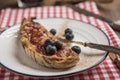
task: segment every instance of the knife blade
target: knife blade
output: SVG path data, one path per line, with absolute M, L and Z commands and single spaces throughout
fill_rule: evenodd
M 70 8 L 79 13 L 83 14 L 87 16 L 91 16 L 106 22 L 110 25 L 113 30 L 120 31 L 120 24 L 117 23 L 117 22 L 110 19 L 104 17 L 100 15 L 98 15 L 92 12 L 90 12 L 86 10 L 82 9 L 70 4 L 66 4 L 64 5 Z

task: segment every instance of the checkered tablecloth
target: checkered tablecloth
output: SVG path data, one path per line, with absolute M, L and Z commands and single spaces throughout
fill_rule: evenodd
M 38 7 L 22 9 L 16 9 L 8 8 L 1 10 L 0 15 L 0 27 L 7 27 L 21 22 L 24 17 L 28 18 L 29 17 L 46 18 L 52 17 L 69 18 L 83 21 L 96 26 L 102 30 L 106 33 L 110 40 L 111 45 L 118 46 L 120 46 L 120 41 L 116 35 L 113 31 L 109 26 L 108 24 L 92 17 L 86 16 L 84 14 L 80 14 L 71 9 L 71 8 L 63 6 L 46 6 L 42 7 Z M 120 80 L 120 71 L 116 66 L 112 60 L 108 56 L 104 61 L 94 68 L 90 70 L 84 72 L 69 76 L 60 78 L 52 78 L 46 80 Z M 6 69 L 1 66 L 0 67 L 0 80 L 45 80 L 47 79 L 35 78 L 18 74 L 12 72 Z M 97 8 L 95 3 L 93 2 L 83 2 L 85 3 L 80 3 L 75 6 L 77 6 L 79 7 L 95 13 L 98 14 L 100 14 Z

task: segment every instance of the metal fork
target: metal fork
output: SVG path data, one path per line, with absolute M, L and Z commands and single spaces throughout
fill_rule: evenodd
M 114 54 L 119 54 L 120 56 L 120 47 L 111 46 L 107 45 L 98 44 L 94 43 L 89 43 L 78 41 L 69 41 L 60 37 L 57 37 L 57 39 L 65 43 L 73 43 L 83 45 L 83 46 L 97 49 L 106 51 L 111 52 Z M 120 60 L 119 56 L 116 56 L 116 57 L 115 61 L 118 68 L 120 69 Z

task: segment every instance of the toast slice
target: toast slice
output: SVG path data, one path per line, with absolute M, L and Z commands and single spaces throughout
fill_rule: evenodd
M 65 68 L 69 68 L 74 66 L 78 63 L 79 59 L 79 58 L 78 54 L 73 51 L 69 48 L 63 44 L 62 48 L 54 53 L 55 54 L 50 55 L 49 56 L 46 52 L 45 46 L 44 48 L 45 42 L 47 39 L 51 39 L 53 42 L 58 40 L 57 39 L 55 36 L 45 29 L 45 27 L 40 24 L 40 23 L 32 21 L 32 19 L 23 19 L 22 23 L 21 24 L 19 32 L 20 36 L 20 42 L 21 42 L 26 54 L 31 57 L 34 61 L 41 65 L 51 68 L 61 68 L 61 69 Z

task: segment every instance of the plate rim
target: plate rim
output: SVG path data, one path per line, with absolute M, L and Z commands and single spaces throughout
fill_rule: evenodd
M 66 73 L 66 74 L 59 74 L 59 75 L 50 75 L 48 76 L 48 75 L 41 76 L 41 75 L 32 75 L 32 74 L 23 73 L 7 67 L 7 66 L 4 65 L 3 63 L 1 63 L 1 61 L 0 61 L 0 65 L 3 66 L 4 68 L 8 70 L 21 75 L 23 75 L 23 76 L 29 76 L 29 77 L 41 77 L 41 78 L 44 78 L 47 77 L 47 78 L 58 78 L 59 77 L 71 76 L 85 71 L 87 71 L 93 68 L 95 68 L 95 66 L 99 65 L 101 62 L 103 62 L 106 58 L 107 57 L 109 52 L 106 52 L 104 57 L 98 62 L 96 64 L 80 71 L 75 71 L 76 72 Z M 74 21 L 77 21 L 86 24 L 90 25 L 95 28 L 98 29 L 100 32 L 102 32 L 106 38 L 108 42 L 108 45 L 110 45 L 110 41 L 106 33 L 102 30 L 96 26 L 92 24 L 90 24 L 84 21 L 78 20 L 77 19 L 71 19 L 71 18 L 36 18 L 36 19 L 33 19 L 34 21 L 37 21 L 37 20 L 43 20 L 43 19 L 66 19 L 66 20 L 74 20 Z M 19 23 L 14 25 L 11 25 L 11 27 L 9 29 L 16 26 L 16 25 L 20 25 L 21 23 Z M 0 35 L 2 35 L 2 33 Z M 4 32 L 3 32 L 4 33 Z

